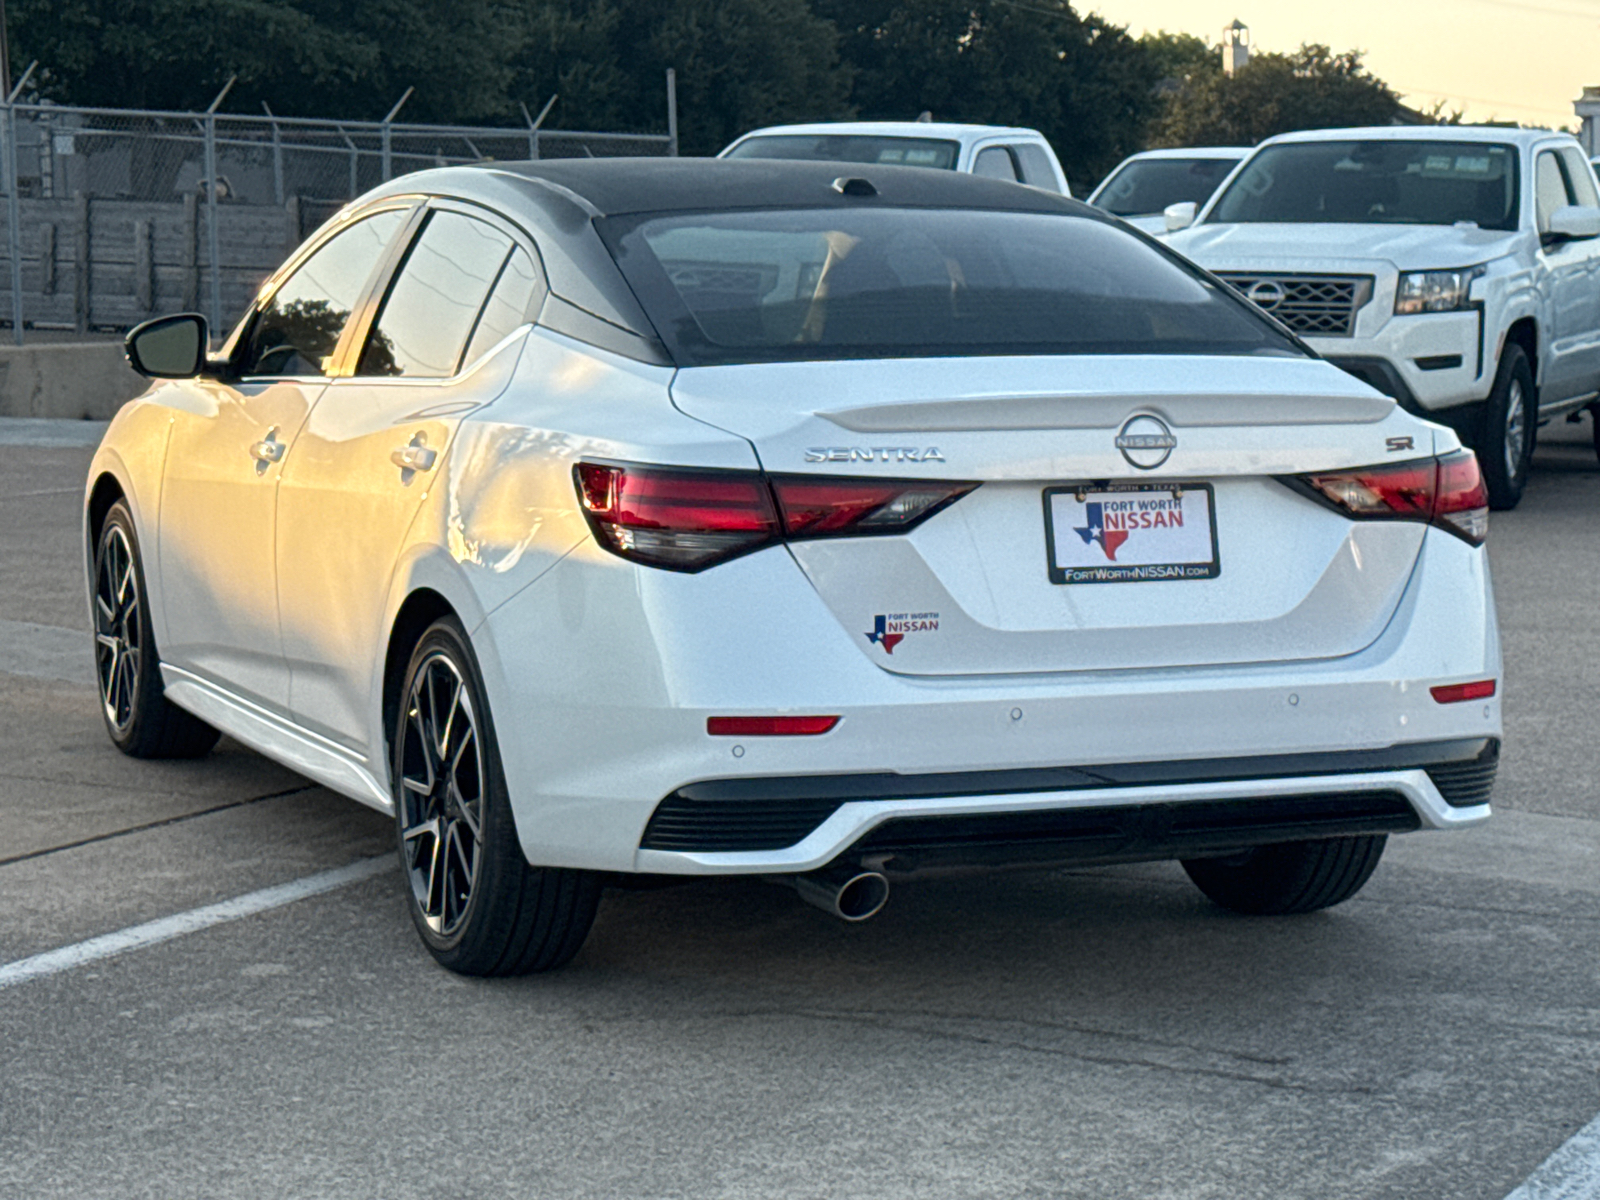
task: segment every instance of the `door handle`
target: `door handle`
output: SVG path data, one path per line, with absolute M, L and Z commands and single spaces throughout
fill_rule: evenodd
M 395 449 L 391 455 L 391 461 L 404 471 L 430 471 L 437 458 L 437 451 L 426 446 L 426 434 L 418 432 L 407 446 Z
M 250 454 L 257 462 L 259 470 L 264 470 L 268 464 L 280 462 L 284 456 L 286 445 L 276 440 L 277 427 L 270 428 L 265 437 L 250 446 Z

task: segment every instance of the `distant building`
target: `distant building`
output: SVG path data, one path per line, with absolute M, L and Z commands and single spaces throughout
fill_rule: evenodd
M 1574 111 L 1581 120 L 1581 127 L 1578 134 L 1578 138 L 1586 154 L 1592 157 L 1600 153 L 1600 127 L 1596 126 L 1600 118 L 1600 87 L 1585 87 L 1582 95 L 1574 104 Z
M 1248 62 L 1250 51 L 1250 39 L 1248 27 L 1236 19 L 1224 29 L 1222 38 L 1223 68 L 1226 75 L 1232 76 Z

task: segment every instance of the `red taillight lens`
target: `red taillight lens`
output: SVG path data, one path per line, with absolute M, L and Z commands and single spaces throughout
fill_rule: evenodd
M 827 733 L 837 725 L 840 718 L 836 716 L 775 716 L 707 717 L 707 734 L 714 736 L 809 736 Z
M 948 484 L 924 481 L 871 481 L 800 476 L 773 476 L 771 480 L 787 535 L 793 539 L 886 532 L 904 532 L 978 486 L 971 483 Z
M 1488 519 L 1487 495 L 1475 455 L 1464 450 L 1438 458 L 1293 477 L 1290 485 L 1357 518 L 1417 520 L 1432 523 L 1477 546 L 1486 538 Z
M 758 472 L 704 471 L 581 463 L 574 470 L 582 506 L 599 541 L 620 555 L 651 565 L 694 572 L 777 539 L 779 527 L 769 490 Z
M 671 569 L 697 571 L 786 537 L 792 540 L 834 536 L 905 532 L 979 485 L 917 481 L 871 481 L 794 476 L 766 476 L 758 472 L 704 470 L 580 463 L 573 471 L 583 509 L 599 542 L 625 558 Z
M 1448 704 L 1494 697 L 1497 686 L 1496 680 L 1484 680 L 1462 684 L 1437 686 L 1430 688 L 1430 694 L 1435 701 L 1441 704 Z

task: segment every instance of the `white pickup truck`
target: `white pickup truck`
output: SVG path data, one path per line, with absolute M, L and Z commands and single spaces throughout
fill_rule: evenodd
M 1453 427 L 1478 453 L 1493 506 L 1510 509 L 1521 497 L 1539 425 L 1595 404 L 1600 388 L 1600 187 L 1579 143 L 1566 134 L 1499 128 L 1386 127 L 1319 131 L 1280 136 L 1262 143 L 1198 213 L 1186 205 L 1168 209 L 1169 245 L 1226 280 L 1289 327 L 1326 358 L 1394 398 L 1406 409 Z

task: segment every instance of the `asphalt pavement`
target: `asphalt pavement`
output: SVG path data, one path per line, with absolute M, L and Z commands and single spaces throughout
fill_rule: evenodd
M 1506 654 L 1507 745 L 1491 823 L 1473 831 L 1394 838 L 1375 877 L 1351 903 L 1312 917 L 1246 920 L 1208 906 L 1174 863 L 900 885 L 880 918 L 850 928 L 757 881 L 608 893 L 586 948 L 564 972 L 514 981 L 467 981 L 436 968 L 409 925 L 387 820 L 227 741 L 200 763 L 144 763 L 121 758 L 104 735 L 92 686 L 78 532 L 81 485 L 97 426 L 0 421 L 0 1024 L 0 1198 L 101 1197 L 1081 1197 L 1087 1200 L 1501 1200 L 1600 1111 L 1600 473 L 1587 423 L 1547 427 L 1524 505 L 1491 521 L 1490 548 Z M 376 873 L 354 883 L 10 985 L 6 965 L 370 860 Z

